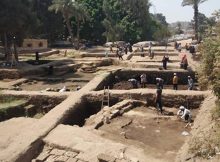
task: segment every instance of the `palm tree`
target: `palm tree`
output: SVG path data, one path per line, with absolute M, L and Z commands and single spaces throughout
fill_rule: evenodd
M 82 4 L 77 4 L 75 7 L 75 11 L 74 16 L 76 20 L 77 26 L 77 49 L 79 48 L 80 32 L 80 27 L 81 23 L 84 23 L 85 21 L 90 19 L 89 13 L 87 11 L 86 7 Z
M 55 13 L 61 12 L 66 23 L 67 28 L 71 38 L 71 42 L 73 45 L 74 41 L 74 36 L 72 30 L 71 22 L 70 19 L 74 16 L 75 10 L 75 8 L 77 4 L 75 1 L 76 0 L 53 0 L 52 3 L 52 4 L 49 8 L 50 11 L 55 11 Z
M 200 4 L 208 0 L 183 0 L 182 2 L 182 6 L 193 6 L 194 12 L 194 24 L 195 22 L 194 26 L 195 34 L 195 39 L 198 40 L 198 24 L 199 26 L 198 22 L 198 18 L 199 10 L 198 8 Z

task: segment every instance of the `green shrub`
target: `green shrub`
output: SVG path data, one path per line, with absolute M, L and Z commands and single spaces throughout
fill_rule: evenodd
M 202 60 L 201 66 L 199 72 L 199 82 L 202 89 L 211 87 L 213 91 L 218 98 L 220 98 L 220 32 L 218 32 L 216 31 L 217 32 L 217 37 L 210 37 L 205 39 L 201 46 L 201 50 Z M 218 27 L 217 25 L 216 29 L 220 28 L 220 26 Z

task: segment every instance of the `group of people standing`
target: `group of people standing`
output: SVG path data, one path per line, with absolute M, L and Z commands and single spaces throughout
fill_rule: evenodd
M 128 43 L 123 46 L 117 45 L 116 48 L 116 56 L 120 59 L 118 60 L 123 60 L 123 56 L 124 54 L 128 54 L 128 52 L 132 52 L 133 51 L 132 46 L 130 43 Z M 111 53 L 115 52 L 113 50 L 113 45 L 110 45 L 110 53 Z
M 178 78 L 177 73 L 174 73 L 173 76 L 172 80 L 173 86 L 173 90 L 178 90 L 179 76 Z M 140 75 L 140 82 L 141 88 L 146 88 L 147 80 L 147 75 L 144 73 Z M 161 77 L 156 77 L 156 88 L 159 89 L 163 89 L 164 85 L 164 79 L 160 78 Z M 194 84 L 194 82 L 191 76 L 188 76 L 188 90 L 193 90 Z M 127 81 L 130 82 L 132 84 L 132 88 L 138 88 L 138 80 L 136 78 L 132 78 Z
M 151 59 L 155 58 L 154 57 L 154 51 L 152 50 L 152 46 L 153 46 L 152 42 L 149 42 L 148 51 L 148 55 L 150 58 Z M 141 57 L 145 57 L 144 51 L 144 47 L 142 44 L 139 48 L 139 51 L 142 52 L 141 55 Z
M 159 78 L 156 78 L 157 82 L 157 86 L 156 95 L 155 99 L 156 107 L 161 113 L 161 114 L 163 113 L 162 102 L 162 95 L 163 83 L 163 79 Z M 188 109 L 183 106 L 180 106 L 180 109 L 177 114 L 179 117 L 180 115 L 182 119 L 189 122 L 191 121 L 191 113 Z M 176 73 L 174 73 L 173 80 L 173 88 L 174 90 L 178 90 L 178 81 L 179 79 Z M 188 76 L 188 90 L 193 90 L 194 83 L 192 77 L 190 76 Z
M 176 73 L 174 73 L 173 80 L 173 88 L 174 90 L 178 90 L 178 81 L 179 79 Z M 191 76 L 188 76 L 188 90 L 193 90 L 194 84 L 194 82 Z

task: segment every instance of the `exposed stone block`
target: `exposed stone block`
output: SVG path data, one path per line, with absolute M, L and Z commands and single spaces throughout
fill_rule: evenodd
M 46 160 L 45 162 L 53 162 L 59 157 L 56 155 L 50 155 Z
M 66 156 L 61 155 L 63 156 L 59 156 L 54 162 L 65 162 L 70 158 Z
M 75 158 L 70 158 L 65 162 L 77 162 L 77 159 Z
M 50 154 L 55 155 L 56 155 L 60 156 L 64 154 L 66 152 L 64 150 L 54 149 L 50 152 Z
M 64 155 L 70 157 L 74 158 L 75 157 L 79 154 L 78 153 L 70 151 L 67 151 L 67 153 L 66 151 Z
M 115 162 L 116 158 L 113 157 L 102 153 L 103 154 L 99 154 L 97 158 L 98 158 L 99 162 Z
M 36 162 L 42 162 L 46 160 L 48 156 L 49 158 L 50 154 L 43 152 L 37 157 Z

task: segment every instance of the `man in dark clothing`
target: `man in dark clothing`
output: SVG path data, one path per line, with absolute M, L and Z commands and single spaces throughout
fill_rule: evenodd
M 127 44 L 124 48 L 125 55 L 126 54 L 128 53 L 128 49 Z
M 177 50 L 178 48 L 178 44 L 175 40 L 174 48 Z
M 189 48 L 189 52 L 193 55 L 195 54 L 195 48 L 192 44 Z
M 193 90 L 194 83 L 193 82 L 193 78 L 192 80 L 191 76 L 188 76 L 188 90 Z
M 158 87 L 156 92 L 156 96 L 155 100 L 156 104 L 156 108 L 160 110 L 161 113 L 161 115 L 163 111 L 162 106 L 162 89 Z
M 38 63 L 39 59 L 39 53 L 40 52 L 36 51 L 35 55 L 35 59 Z
M 132 52 L 133 52 L 132 46 L 129 42 L 128 46 L 130 54 Z
M 156 78 L 156 82 L 157 90 L 158 88 L 163 89 L 164 80 L 161 78 Z
M 123 54 L 123 52 L 122 54 L 123 50 L 120 46 L 119 49 L 118 54 L 119 60 L 123 60 L 123 56 L 122 58 Z
M 141 57 L 144 57 L 144 48 L 141 44 L 140 50 L 141 54 Z
M 163 60 L 162 58 L 163 67 L 166 71 L 167 68 L 167 62 L 169 61 L 169 57 L 164 55 Z

